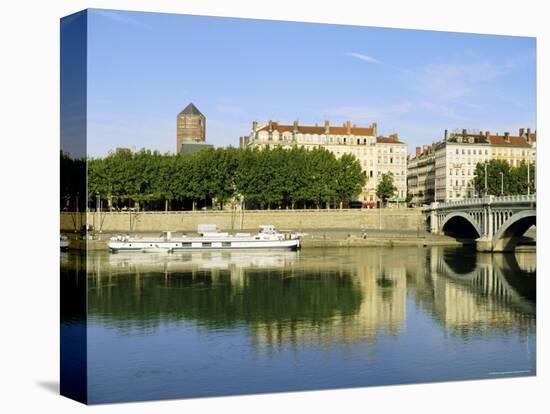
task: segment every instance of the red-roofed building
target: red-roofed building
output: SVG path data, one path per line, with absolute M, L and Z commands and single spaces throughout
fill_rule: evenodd
M 291 124 L 281 124 L 272 120 L 263 125 L 253 122 L 251 135 L 240 137 L 240 147 L 253 147 L 262 149 L 268 147 L 280 147 L 288 149 L 295 147 L 303 147 L 307 149 L 320 148 L 325 148 L 339 157 L 345 154 L 352 154 L 358 159 L 367 178 L 367 182 L 359 198 L 365 205 L 375 206 L 378 201 L 376 194 L 376 188 L 383 174 L 392 172 L 397 192 L 394 201 L 404 202 L 407 194 L 406 165 L 407 152 L 406 144 L 401 141 L 396 133 L 386 137 L 377 135 L 377 124 L 373 123 L 367 127 L 359 127 L 349 121 L 339 125 L 331 125 L 329 121 L 325 121 L 323 125 L 301 125 L 296 121 Z

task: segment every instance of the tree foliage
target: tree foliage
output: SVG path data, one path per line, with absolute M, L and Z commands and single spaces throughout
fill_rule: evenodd
M 344 155 L 338 160 L 334 154 L 324 149 L 306 150 L 302 148 L 287 150 L 280 148 L 260 150 L 228 148 L 211 148 L 202 150 L 187 156 L 164 154 L 143 149 L 135 153 L 129 150 L 118 150 L 102 158 L 92 158 L 88 160 L 88 203 L 93 208 L 97 194 L 113 208 L 133 207 L 157 210 L 165 207 L 186 209 L 200 206 L 215 205 L 221 209 L 229 202 L 242 203 L 249 208 L 269 209 L 274 208 L 303 208 L 336 206 L 351 201 L 361 192 L 366 180 L 359 163 L 352 155 Z
M 392 172 L 383 174 L 379 183 L 376 190 L 377 197 L 385 204 L 387 200 L 394 196 L 398 188 L 394 185 Z
M 528 192 L 528 187 L 530 187 L 530 193 L 534 195 L 535 191 L 534 187 L 536 172 L 534 163 L 529 165 L 522 161 L 518 166 L 514 167 L 504 160 L 492 160 L 486 163 L 477 163 L 475 171 L 474 186 L 478 195 L 483 195 L 487 192 L 488 195 L 521 195 L 526 195 Z M 487 191 L 485 187 L 485 170 L 487 173 Z

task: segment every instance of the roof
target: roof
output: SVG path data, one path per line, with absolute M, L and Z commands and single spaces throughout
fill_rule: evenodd
M 301 125 L 297 125 L 296 128 L 298 133 L 309 134 L 318 134 L 322 135 L 326 133 L 325 126 L 313 125 L 315 126 Z M 366 136 L 374 136 L 374 129 L 369 127 L 362 127 L 350 126 L 349 129 L 351 135 Z M 275 122 L 271 122 L 271 129 L 280 133 L 285 132 L 292 132 L 296 129 L 294 125 L 285 125 Z M 329 126 L 328 134 L 339 135 L 348 135 L 348 127 L 344 126 Z M 269 124 L 266 124 L 258 129 L 258 131 L 269 130 Z
M 453 134 L 444 142 L 455 143 L 461 143 L 459 140 L 461 139 L 463 143 L 468 144 L 473 143 L 483 145 L 511 146 L 520 147 L 529 147 L 530 145 L 526 134 L 518 136 L 510 135 L 492 135 L 488 133 L 483 134 Z M 536 133 L 530 133 L 531 140 L 536 142 Z M 468 141 L 473 138 L 473 142 Z
M 193 103 L 189 103 L 179 114 L 180 115 L 184 114 L 185 115 L 200 115 L 204 116 Z
M 404 142 L 399 141 L 397 135 L 396 135 L 388 137 L 380 136 L 379 135 L 376 139 L 376 142 L 379 143 L 386 143 L 397 144 L 401 144 Z
M 505 136 L 501 135 L 489 135 L 488 138 L 489 143 L 493 145 L 500 145 L 507 146 L 505 145 L 514 146 L 524 146 L 529 147 L 530 145 L 524 137 L 516 136 L 508 136 L 508 141 Z

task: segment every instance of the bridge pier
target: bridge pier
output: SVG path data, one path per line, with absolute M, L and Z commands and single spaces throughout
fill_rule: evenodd
M 493 239 L 486 236 L 484 236 L 477 239 L 476 240 L 476 251 L 481 252 L 493 252 L 492 240 Z

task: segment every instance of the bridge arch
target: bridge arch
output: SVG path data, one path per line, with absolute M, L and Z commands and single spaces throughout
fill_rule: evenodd
M 499 252 L 508 251 L 513 251 L 519 239 L 531 226 L 536 225 L 536 209 L 529 209 L 514 214 L 505 221 L 493 237 L 492 242 L 493 251 Z
M 483 233 L 479 225 L 476 221 L 470 214 L 458 211 L 447 214 L 441 225 L 441 232 L 461 237 L 477 238 L 481 237 Z

